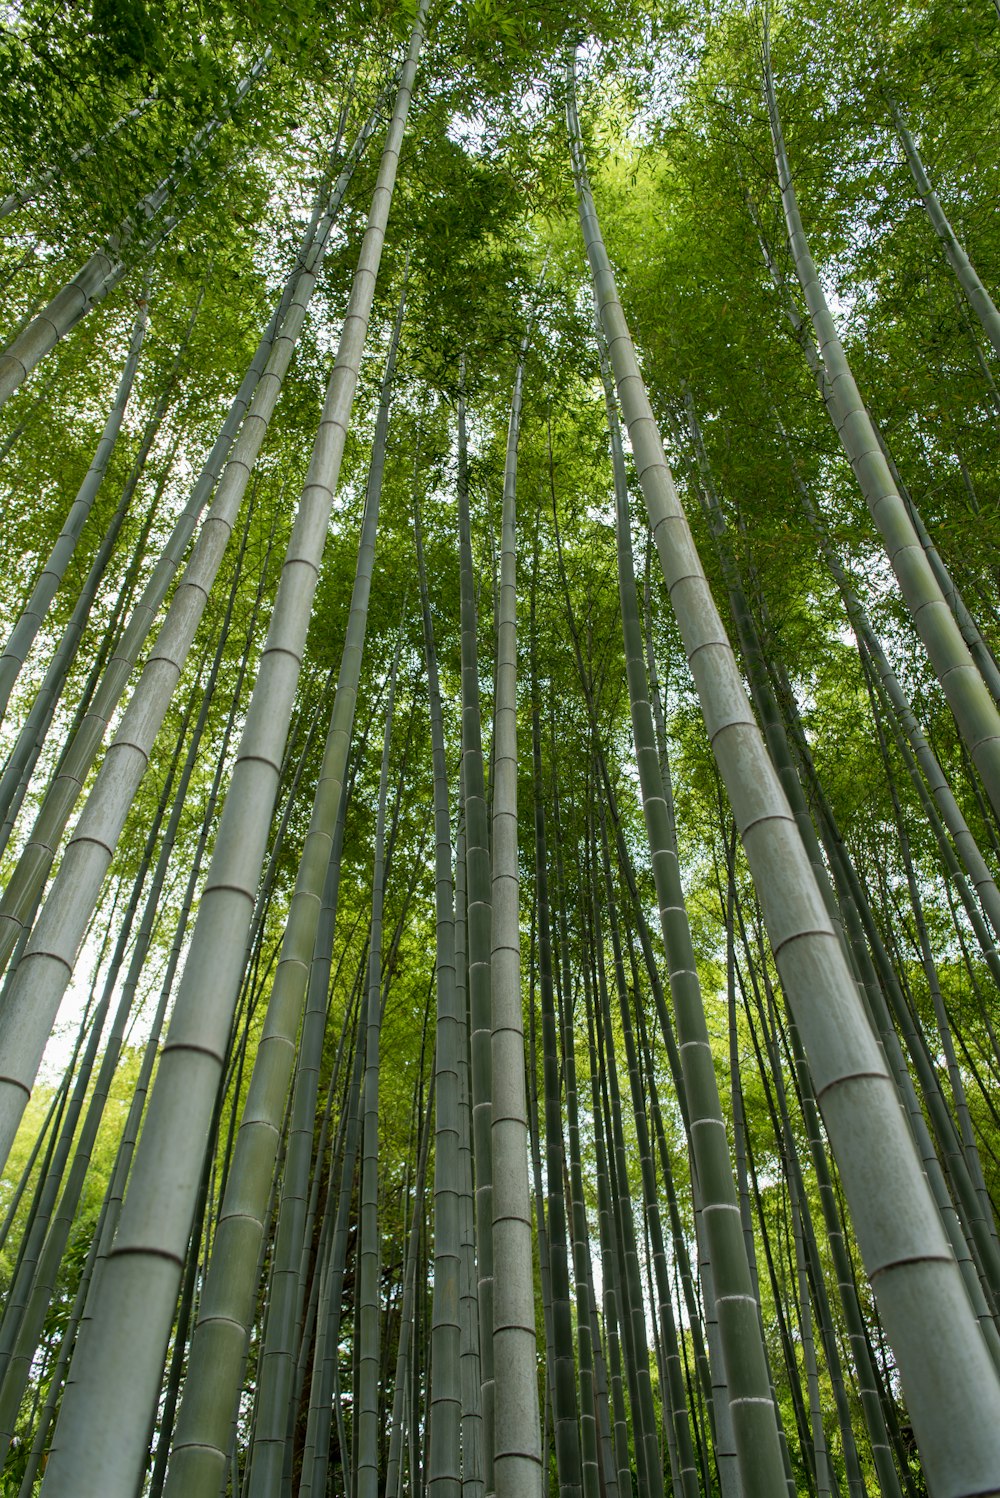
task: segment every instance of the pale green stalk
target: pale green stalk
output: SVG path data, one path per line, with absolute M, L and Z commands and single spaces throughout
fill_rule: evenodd
M 619 1325 L 624 1315 L 626 1340 L 628 1317 L 622 1306 L 618 1265 L 619 1256 L 612 1221 L 610 1174 L 599 1095 L 599 1062 L 595 1031 L 590 958 L 583 966 L 583 985 L 588 1031 L 591 1107 L 594 1135 L 604 1330 L 607 1341 L 611 1404 L 613 1416 L 612 1446 L 619 1497 L 632 1491 L 624 1395 L 622 1385 Z M 592 1260 L 588 1241 L 588 1278 L 593 1309 L 594 1347 L 601 1349 L 600 1328 L 598 1324 Z M 641 1415 L 641 1403 L 635 1392 L 636 1359 L 628 1358 L 627 1370 L 637 1429 Z M 593 982 L 599 986 L 603 983 L 602 956 L 597 947 L 597 969 Z M 644 1463 L 643 1441 L 636 1439 L 636 1460 L 641 1474 Z
M 177 185 L 266 68 L 270 48 L 239 84 L 233 102 L 200 129 L 169 174 L 146 195 L 99 250 L 95 251 L 75 274 L 0 354 L 0 407 L 48 353 L 89 312 L 94 304 L 110 292 L 124 276 L 127 267 L 122 254 L 137 233 L 159 215 Z
M 604 949 L 603 902 L 596 868 L 591 869 L 594 939 L 596 959 L 595 1008 L 599 1065 L 594 1077 L 595 1113 L 603 1113 L 606 1142 L 607 1196 L 614 1255 L 617 1306 L 629 1396 L 633 1444 L 640 1491 L 650 1498 L 662 1498 L 665 1488 L 652 1387 L 647 1327 L 629 1177 Z M 617 912 L 609 911 L 609 924 L 613 932 Z M 602 1264 L 608 1249 L 602 1245 Z M 595 840 L 591 830 L 591 847 Z
M 266 1410 L 274 1428 L 280 1429 L 280 1456 L 286 1457 L 287 1421 L 297 1406 L 309 1356 L 320 1274 L 314 1276 L 303 1325 L 303 1296 L 308 1274 L 320 1178 L 317 1172 L 310 1191 L 319 1079 L 328 1016 L 332 946 L 336 921 L 346 808 L 352 791 L 348 780 L 337 819 L 319 913 L 296 1066 L 289 1131 L 271 1259 L 266 1322 L 257 1356 L 255 1441 L 260 1443 Z M 221 1370 L 205 1337 L 199 1350 L 198 1375 L 192 1372 L 188 1394 L 195 1423 L 206 1418 L 194 1385 L 209 1374 L 209 1387 L 217 1398 Z M 218 1273 L 209 1298 L 210 1262 L 199 1313 L 202 1323 L 210 1320 L 210 1307 L 236 1303 L 233 1288 L 219 1296 Z M 322 1160 L 344 1041 L 343 1031 L 315 1151 L 317 1160 Z M 236 1157 L 247 1152 L 238 1135 L 231 1173 L 246 1163 Z M 182 1470 L 186 1458 L 176 1441 L 175 1461 Z M 330 1214 L 325 1215 L 320 1236 L 330 1233 Z M 228 1223 L 221 1216 L 215 1239 Z M 204 1465 L 205 1453 L 195 1453 L 195 1459 Z M 325 1237 L 319 1246 L 320 1263 L 325 1245 Z M 255 1168 L 260 1191 L 260 1165 Z M 267 1244 L 266 1232 L 261 1234 L 262 1246 Z
M 690 1134 L 696 1197 L 712 1278 L 717 1326 L 728 1392 L 717 1389 L 720 1408 L 724 1398 L 731 1411 L 741 1486 L 747 1494 L 761 1493 L 781 1479 L 780 1437 L 770 1391 L 770 1378 L 751 1271 L 743 1243 L 727 1136 L 681 880 L 676 838 L 669 810 L 672 800 L 661 773 L 645 669 L 631 544 L 628 489 L 620 431 L 604 346 L 600 346 L 615 482 L 618 576 L 633 733 L 644 814 L 676 1020 Z
M 265 1234 L 266 1184 L 274 1167 L 270 1152 L 256 1136 L 275 1129 L 274 1103 L 287 1092 L 307 993 L 310 959 L 315 945 L 321 899 L 343 799 L 364 647 L 384 468 L 391 392 L 405 307 L 404 286 L 388 350 L 373 447 L 356 573 L 337 689 L 310 824 L 300 863 L 263 1035 L 251 1079 L 251 1092 L 233 1163 L 234 1200 L 240 1220 L 251 1215 L 250 1202 L 257 1207 L 258 1253 Z M 203 1296 L 200 1320 L 207 1330 L 200 1351 L 199 1381 L 205 1391 L 187 1401 L 200 1430 L 186 1464 L 204 1461 L 209 1447 L 204 1432 L 208 1388 L 217 1401 L 224 1393 L 234 1411 L 242 1379 L 242 1365 L 254 1308 L 253 1283 L 246 1263 L 243 1277 L 233 1273 L 233 1251 L 222 1250 L 213 1297 Z M 248 1489 L 251 1498 L 267 1493 L 281 1477 L 292 1376 L 291 1348 L 281 1342 L 293 1320 L 285 1301 L 291 1289 L 290 1275 L 273 1285 L 257 1389 L 257 1414 Z M 228 1382 L 220 1377 L 220 1355 L 211 1342 L 229 1343 Z M 177 1493 L 192 1493 L 192 1472 L 187 1469 L 174 1480 Z M 243 1220 L 228 1227 L 243 1251 L 249 1229 Z M 220 1439 L 216 1454 L 223 1461 L 225 1448 Z M 211 1490 L 206 1473 L 204 1492 Z M 245 1333 L 240 1346 L 238 1327 Z
M 644 1253 L 641 1265 L 635 1235 L 623 1231 L 623 1261 L 626 1273 L 632 1276 L 630 1296 L 634 1309 L 649 1304 L 653 1311 L 652 1329 L 673 1492 L 693 1498 L 699 1487 L 690 1429 L 686 1394 L 680 1372 L 680 1358 L 664 1249 L 657 1188 L 653 1171 L 643 1086 L 638 1071 L 624 962 L 624 944 L 612 882 L 604 808 L 599 804 L 601 850 L 608 928 L 611 939 L 617 1006 L 625 1048 L 642 1184 Z M 624 1229 L 628 1227 L 626 1213 L 632 1214 L 624 1139 L 617 1116 L 611 1122 L 618 1160 L 618 1203 Z M 608 1093 L 616 1114 L 622 1109 L 610 1005 L 605 1020 Z M 650 1403 L 647 1432 L 655 1432 L 656 1420 Z M 647 1458 L 647 1473 L 651 1472 L 657 1454 L 651 1448 Z M 636 1344 L 643 1324 L 637 1316 L 634 1334 Z M 647 1284 L 641 1282 L 641 1267 L 647 1270 Z M 651 1268 L 655 1274 L 656 1291 L 654 1295 Z
M 1000 1466 L 1000 1383 L 979 1330 L 885 1064 L 831 923 L 792 815 L 748 703 L 743 683 L 675 491 L 620 303 L 583 167 L 578 127 L 573 119 L 580 218 L 594 281 L 596 298 L 655 541 L 715 757 L 728 792 L 764 915 L 781 980 L 799 1026 L 856 1228 L 860 1248 L 896 1358 L 930 1484 L 945 1498 L 963 1498 L 994 1490 Z
M 461 1028 L 459 1064 L 460 1252 L 460 1345 L 462 1420 L 461 1430 L 463 1494 L 470 1498 L 484 1498 L 480 1338 L 474 1204 L 469 1042 L 466 861 L 464 828 L 459 820 L 455 861 L 455 932 L 456 1004 Z
M 63 632 L 0 777 L 0 852 L 6 849 L 89 617 L 97 592 L 113 554 L 155 434 L 155 428 L 148 432 L 149 447 L 144 441 L 118 505 L 98 549 Z M 153 493 L 145 508 L 139 532 L 116 599 L 110 607 L 110 632 L 105 631 L 104 648 L 97 656 L 110 655 L 118 629 L 117 623 L 126 609 L 151 527 L 157 515 L 180 441 L 179 437 L 174 440 Z
M 889 97 L 888 102 L 894 125 L 919 194 L 931 224 L 941 243 L 946 257 L 996 353 L 1000 356 L 1000 313 L 977 273 L 943 209 L 939 199 L 931 184 L 914 140 L 907 126 L 904 114 L 895 100 Z
M 542 758 L 537 613 L 540 529 L 536 524 L 529 613 L 531 690 L 531 728 L 537 940 L 537 961 L 533 964 L 540 1000 L 544 1088 L 546 1212 L 551 1292 L 551 1351 L 553 1430 L 560 1498 L 580 1498 L 582 1486 L 582 1456 L 571 1304 L 564 1179 L 566 1170 L 560 1073 L 558 1058 L 554 969 L 545 813 L 542 796 Z M 551 418 L 548 424 L 550 482 L 554 494 Z
M 479 682 L 477 613 L 469 502 L 465 395 L 465 362 L 461 361 L 458 406 L 458 473 L 457 494 L 460 578 L 462 745 L 461 785 L 467 842 L 467 905 L 470 1035 L 470 1068 L 475 1186 L 475 1217 L 478 1278 L 477 1290 L 482 1391 L 483 1475 L 487 1493 L 492 1491 L 494 1381 L 493 1374 L 492 1112 L 491 1039 L 492 1015 L 491 978 L 491 857 L 483 756 Z
M 367 952 L 357 974 L 361 992 L 351 1075 L 346 1088 L 346 1099 L 341 1115 L 340 1140 L 332 1152 L 329 1189 L 333 1198 L 336 1164 L 341 1165 L 336 1186 L 336 1209 L 326 1257 L 322 1261 L 318 1308 L 318 1323 L 303 1460 L 302 1494 L 327 1494 L 331 1419 L 335 1405 L 341 1462 L 345 1462 L 347 1450 L 340 1399 L 336 1392 L 341 1318 L 341 1306 L 350 1213 L 352 1205 L 360 1124 L 360 1091 L 365 1050 L 363 1043 L 366 1024 L 366 999 L 364 995 L 364 979 L 367 968 Z
M 187 549 L 199 516 L 212 494 L 271 351 L 276 332 L 287 312 L 298 277 L 298 266 L 286 282 L 283 294 L 227 414 L 223 426 L 119 641 L 96 696 L 74 732 L 64 760 L 46 794 L 29 839 L 0 901 L 0 962 L 6 962 L 22 930 L 30 927 L 34 910 L 61 837 L 98 752 L 108 723 L 120 700 L 137 659 Z
M 941 819 L 947 828 L 996 936 L 1000 938 L 1000 891 L 949 785 L 939 762 L 921 729 L 903 688 L 888 660 L 867 614 L 821 522 L 810 495 L 795 468 L 796 485 L 804 511 L 817 537 L 825 561 L 839 589 L 851 624 L 871 659 L 885 693 L 936 804 Z
M 48 1035 L 73 969 L 87 920 L 94 909 L 132 800 L 141 781 L 220 566 L 300 332 L 334 215 L 331 208 L 296 284 L 289 311 L 276 338 L 210 510 L 146 664 L 75 829 L 14 981 L 0 1009 L 0 1052 L 4 1057 L 4 1075 L 0 1080 L 0 1157 L 5 1159 L 31 1090 Z M 356 374 L 352 361 L 361 357 L 358 345 L 336 367 L 330 385 L 339 387 L 328 402 L 306 491 L 312 504 L 330 506 Z M 315 578 L 316 520 L 304 509 L 292 545 L 306 547 L 300 559 L 293 550 L 287 561 L 283 609 L 275 608 L 276 620 L 289 613 L 293 632 L 305 633 L 302 606 L 308 611 L 313 589 L 305 586 L 293 599 L 291 578 L 300 570 Z M 269 665 L 293 687 L 297 676 L 282 642 Z M 355 340 L 361 321 L 352 322 L 350 309 L 345 326 Z M 1 939 L 18 929 L 13 914 Z M 362 277 L 369 302 L 374 277 Z M 338 184 L 346 191 L 350 162 Z M 330 430 L 339 434 L 326 455 Z
M 335 363 L 251 701 L 178 994 L 116 1238 L 102 1278 L 92 1322 L 76 1348 L 73 1383 L 67 1390 L 43 1485 L 48 1498 L 62 1494 L 85 1498 L 132 1493 L 141 1475 L 194 1207 L 200 1162 L 207 1147 L 215 1095 L 228 1044 L 289 719 L 366 336 L 398 160 L 423 33 L 426 1 L 418 12 L 388 134 Z M 123 1316 L 142 1332 L 124 1341 L 119 1333 Z
M 525 350 L 523 343 L 515 376 L 508 434 L 504 478 L 493 749 L 492 880 L 492 1108 L 494 1316 L 493 1349 L 495 1388 L 493 1475 L 496 1498 L 542 1498 L 541 1436 L 538 1402 L 531 1212 L 527 1159 L 528 1142 L 523 1021 L 521 991 L 517 825 L 516 622 L 516 471 Z
M 1000 705 L 1000 670 L 924 526 L 920 514 L 903 484 L 877 424 L 870 411 L 865 411 L 873 436 L 884 459 L 897 495 L 902 501 L 941 593 L 955 617 L 960 632 L 992 698 Z M 829 377 L 812 333 L 791 298 L 787 283 L 772 253 L 762 226 L 759 211 L 748 193 L 744 195 L 756 228 L 764 259 L 782 302 L 782 310 L 793 331 L 833 422 L 839 432 L 842 422 L 838 390 Z
M 976 665 L 902 500 L 849 366 L 805 236 L 781 128 L 770 65 L 768 37 L 764 33 L 764 83 L 775 157 L 789 240 L 796 271 L 819 344 L 825 376 L 825 393 L 843 446 L 882 540 L 902 593 L 994 809 L 1000 812 L 1000 712 Z
M 183 767 L 166 830 L 160 835 L 191 713 L 200 686 L 197 682 L 178 734 L 172 765 L 146 838 L 141 868 L 123 917 L 84 1055 L 77 1070 L 73 1093 L 62 1125 L 59 1146 L 45 1181 L 45 1198 L 26 1238 L 26 1251 L 8 1292 L 0 1335 L 0 1366 L 4 1371 L 0 1390 L 0 1461 L 5 1460 L 20 1401 L 25 1391 L 60 1266 L 81 1197 L 97 1131 L 117 1064 L 135 995 L 135 980 L 145 956 L 173 842 L 211 697 L 204 692 L 199 720 Z M 93 1073 L 110 1003 L 118 981 L 149 866 L 158 840 L 160 847 L 134 947 L 96 1080 Z M 52 1211 L 85 1100 L 89 1102 L 68 1178 L 56 1212 Z
M 62 835 L 138 657 L 186 551 L 200 515 L 218 482 L 218 491 L 180 585 L 181 600 L 170 627 L 177 635 L 191 634 L 207 584 L 215 576 L 249 478 L 249 468 L 259 451 L 303 318 L 335 212 L 349 184 L 354 166 L 377 120 L 377 105 L 356 139 L 328 201 L 325 191 L 319 194 L 295 264 L 284 285 L 279 302 L 210 453 L 131 616 L 97 694 L 42 805 L 34 829 L 0 903 L 0 961 L 6 961 L 23 927 L 30 926 L 36 903 Z M 165 624 L 158 645 L 170 637 Z M 167 663 L 162 662 L 153 675 L 162 675 Z M 161 694 L 169 683 L 155 687 Z M 184 641 L 174 638 L 175 649 Z
M 432 1076 L 413 1189 L 413 1207 L 403 1266 L 403 1289 L 400 1314 L 400 1325 L 393 1385 L 393 1401 L 386 1468 L 385 1495 L 394 1498 L 400 1487 L 403 1445 L 404 1408 L 408 1382 L 411 1376 L 414 1303 L 417 1292 L 417 1271 L 421 1253 L 420 1249 L 429 1145 L 432 1132 L 432 1112 L 434 1093 L 434 1081 Z
M 35 582 L 30 595 L 0 655 L 0 722 L 6 711 L 15 682 L 62 580 L 103 481 L 118 438 L 133 385 L 148 324 L 148 283 L 143 288 L 122 375 L 93 458 L 67 514 L 59 535 Z
M 73 150 L 68 157 L 65 164 L 47 168 L 23 187 L 5 197 L 0 203 L 0 220 L 31 202 L 45 191 L 55 181 L 65 175 L 67 168 L 95 155 L 99 146 L 114 138 L 127 124 L 138 118 L 151 106 L 161 101 L 155 85 L 150 94 L 122 116 L 99 138 Z
M 569 1169 L 570 1230 L 576 1309 L 578 1390 L 580 1417 L 581 1484 L 584 1498 L 600 1498 L 600 1474 L 592 1320 L 593 1303 L 590 1283 L 588 1246 L 589 1238 L 583 1176 L 573 1014 L 574 1001 L 566 911 L 558 785 L 553 774 L 554 865 L 558 938 L 561 982 L 557 986 L 560 1056 L 565 1083 Z M 605 1482 L 615 1486 L 614 1472 L 605 1473 Z M 551 734 L 554 753 L 555 734 Z
M 455 905 L 447 773 L 442 706 L 423 546 L 419 498 L 414 492 L 414 530 L 428 686 L 433 774 L 436 939 L 435 1120 L 433 1211 L 433 1267 L 427 1490 L 431 1498 L 458 1498 L 462 1490 L 461 1437 L 462 1390 L 461 1369 L 461 1262 L 460 1055 L 464 1040 L 464 1024 L 458 1008 L 455 945 Z
M 385 851 L 385 825 L 390 746 L 396 679 L 402 639 L 401 629 L 391 669 L 377 807 L 374 849 L 364 1076 L 362 1095 L 362 1138 L 357 1281 L 357 1375 L 354 1390 L 354 1453 L 352 1479 L 358 1498 L 379 1498 L 379 1387 L 380 1332 L 378 1190 L 379 1100 L 382 1000 L 381 981 L 383 916 L 386 860 Z

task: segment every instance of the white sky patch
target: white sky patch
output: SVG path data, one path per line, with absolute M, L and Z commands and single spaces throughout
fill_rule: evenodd
M 609 500 L 602 504 L 592 504 L 587 506 L 585 512 L 587 519 L 592 523 L 614 528 L 615 524 L 615 514 L 613 500 Z
M 485 147 L 485 125 L 481 117 L 473 117 L 454 115 L 446 130 L 447 138 L 470 155 L 479 156 L 483 154 Z

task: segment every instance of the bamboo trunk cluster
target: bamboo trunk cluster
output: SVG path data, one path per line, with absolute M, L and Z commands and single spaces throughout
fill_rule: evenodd
M 637 355 L 591 186 L 574 48 L 556 85 L 583 247 L 557 255 L 491 260 L 512 204 L 452 219 L 443 160 L 479 188 L 497 164 L 458 134 L 441 75 L 417 91 L 418 69 L 459 51 L 451 18 L 419 0 L 402 37 L 353 57 L 316 176 L 268 270 L 274 289 L 247 344 L 245 374 L 191 412 L 211 309 L 240 300 L 242 271 L 205 272 L 161 345 L 168 278 L 112 331 L 73 481 L 48 507 L 23 594 L 7 601 L 0 667 L 0 846 L 8 879 L 0 904 L 0 1272 L 0 1460 L 17 1498 L 405 1498 L 665 1498 L 920 1498 L 1000 1494 L 1000 1240 L 996 1220 L 1000 1053 L 992 993 L 1000 978 L 1000 686 L 988 559 L 942 557 L 854 380 L 805 237 L 764 30 L 763 85 L 794 284 L 768 239 L 767 197 L 741 155 L 738 186 L 823 444 L 762 366 L 740 391 L 759 405 L 774 492 L 754 493 L 737 461 L 747 430 L 693 369 L 679 332 Z M 0 356 L 0 404 L 179 219 L 190 173 L 268 65 L 268 51 L 133 212 Z M 0 202 L 0 219 L 29 223 L 163 101 L 147 84 Z M 1000 354 L 996 309 L 938 200 L 901 109 L 889 100 L 899 142 L 961 295 Z M 828 666 L 787 648 L 789 596 L 844 671 L 844 739 L 863 734 L 871 759 L 847 789 L 814 725 L 830 720 Z M 761 516 L 778 493 L 803 529 L 818 602 L 776 587 Z M 853 472 L 899 583 L 901 626 L 889 569 L 865 579 L 836 522 Z M 34 407 L 0 441 L 0 465 L 35 447 Z M 68 1063 L 54 1082 L 48 1041 L 69 1013 Z M 986 530 L 980 477 L 962 459 L 969 504 Z M 330 348 L 326 394 L 310 405 L 316 354 Z M 983 410 L 996 393 L 977 334 Z M 911 621 L 930 663 L 902 658 Z M 378 162 L 364 153 L 387 112 Z

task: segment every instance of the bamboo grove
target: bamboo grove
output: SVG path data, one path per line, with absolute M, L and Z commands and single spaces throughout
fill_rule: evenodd
M 0 1482 L 9 1498 L 541 1498 L 924 1498 L 1000 1494 L 1000 358 L 999 3 L 594 3 L 217 4 L 5 5 L 0 33 L 0 486 L 0 967 Z

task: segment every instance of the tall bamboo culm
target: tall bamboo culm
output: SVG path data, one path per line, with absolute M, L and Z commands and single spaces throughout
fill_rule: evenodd
M 804 232 L 782 130 L 771 68 L 769 32 L 765 21 L 762 42 L 764 88 L 789 243 L 797 275 L 815 331 L 823 363 L 827 401 L 843 447 L 884 544 L 902 594 L 995 811 L 1000 812 L 1000 712 L 980 674 L 903 501 L 851 371 Z
M 629 334 L 586 177 L 570 67 L 568 105 L 581 224 L 599 311 L 655 543 L 711 742 L 759 895 L 778 972 L 799 1026 L 857 1232 L 860 1248 L 898 1364 L 930 1485 L 945 1498 L 966 1498 L 994 1490 L 1000 1466 L 1000 1383 L 978 1328 L 890 1077 L 825 908 L 792 815 L 748 703 L 738 668 L 678 500 Z
M 368 326 L 398 161 L 423 35 L 428 0 L 423 0 L 414 26 L 382 158 L 337 355 L 259 669 L 174 1010 L 116 1238 L 87 1337 L 79 1342 L 44 1481 L 46 1497 L 131 1494 L 137 1487 L 156 1406 L 162 1367 L 191 1221 L 200 1162 L 207 1146 L 213 1105 L 232 1020 L 301 657 Z M 120 1338 L 121 1317 L 144 1329 L 141 1337 Z
M 6 1062 L 0 1084 L 0 1157 L 5 1158 L 33 1085 L 44 1047 L 133 798 L 138 788 L 218 572 L 299 336 L 339 197 L 346 189 L 355 157 L 353 152 L 336 186 L 320 233 L 294 286 L 286 315 L 274 340 L 211 507 L 135 689 L 88 798 L 0 1016 L 0 1042 Z M 9 940 L 25 915 L 18 902 L 37 893 L 38 881 L 54 854 L 54 841 L 81 786 L 89 755 L 95 753 L 108 708 L 102 705 L 81 745 L 73 744 L 74 765 L 61 776 L 67 793 L 55 801 L 53 820 L 38 843 L 23 883 L 17 870 L 0 908 L 0 941 Z M 346 420 L 330 400 L 318 444 L 317 479 L 308 479 L 318 496 L 334 487 L 324 481 L 343 451 L 329 441 L 329 430 L 342 434 Z M 142 639 L 137 628 L 123 662 L 112 661 L 107 697 L 117 701 L 116 685 L 126 680 L 122 667 Z M 360 283 L 369 296 L 374 287 L 364 275 Z M 299 598 L 308 605 L 312 595 L 307 588 Z M 137 611 L 138 623 L 149 622 L 145 611 Z M 357 323 L 348 322 L 348 332 L 356 334 Z M 342 404 L 348 391 L 338 391 Z
M 455 896 L 442 705 L 422 536 L 417 473 L 415 477 L 414 527 L 430 713 L 435 841 L 435 909 L 436 915 L 435 1136 L 433 1202 L 433 1278 L 427 1490 L 430 1498 L 457 1498 L 462 1489 L 461 1428 L 462 1401 L 460 1300 L 461 1266 L 460 1054 L 465 1044 L 464 1013 L 459 1013 L 456 965 Z
M 496 1498 L 542 1498 L 541 1435 L 538 1402 L 531 1208 L 527 1161 L 528 1137 L 520 958 L 517 815 L 516 630 L 516 496 L 517 452 L 527 338 L 518 359 L 508 431 L 504 476 L 493 749 L 492 879 L 492 1144 L 494 1305 L 493 1352 L 495 1387 L 493 1475 Z
M 618 572 L 629 696 L 642 799 L 674 1006 L 689 1119 L 694 1190 L 707 1246 L 726 1384 L 718 1391 L 731 1410 L 740 1483 L 746 1496 L 773 1492 L 783 1479 L 780 1439 L 756 1295 L 740 1224 L 727 1136 L 681 880 L 675 830 L 668 810 L 673 800 L 661 774 L 644 663 L 631 544 L 628 488 L 620 431 L 606 352 L 601 353 L 615 481 Z
M 491 858 L 483 756 L 478 657 L 478 627 L 470 516 L 465 395 L 465 356 L 460 363 L 458 410 L 458 472 L 457 495 L 460 577 L 462 748 L 461 784 L 466 835 L 468 968 L 470 1032 L 470 1069 L 475 1190 L 476 1257 L 483 1429 L 483 1475 L 487 1493 L 492 1491 L 494 1381 L 493 1377 L 492 1100 L 491 1028 L 492 1024 L 491 932 L 492 923 Z

